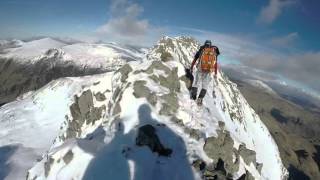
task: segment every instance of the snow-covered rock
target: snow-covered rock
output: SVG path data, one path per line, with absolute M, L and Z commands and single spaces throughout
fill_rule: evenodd
M 266 127 L 238 90 L 236 85 L 230 81 L 223 73 L 219 72 L 216 85 L 210 84 L 202 107 L 198 107 L 189 97 L 188 86 L 188 80 L 185 76 L 185 67 L 189 66 L 198 44 L 190 38 L 175 38 L 165 37 L 152 49 L 148 53 L 144 61 L 131 61 L 124 65 L 116 71 L 84 78 L 71 78 L 70 83 L 78 87 L 68 91 L 71 85 L 62 83 L 64 79 L 56 80 L 57 86 L 47 86 L 36 92 L 26 95 L 24 99 L 33 98 L 35 102 L 45 105 L 41 110 L 45 119 L 41 120 L 42 124 L 53 122 L 54 114 L 58 117 L 52 129 L 47 129 L 52 145 L 47 147 L 48 152 L 44 153 L 42 157 L 28 172 L 27 179 L 169 179 L 202 179 L 215 177 L 237 179 L 241 177 L 260 179 L 285 179 L 288 173 L 282 164 L 277 146 Z M 55 100 L 45 99 L 50 91 L 58 91 L 52 87 L 62 88 L 64 93 L 63 100 L 54 96 L 49 96 Z M 34 122 L 22 121 L 26 117 L 12 118 L 12 123 L 18 125 L 23 122 L 31 126 Z M 17 106 L 11 103 L 0 109 L 3 113 L 8 112 Z M 28 143 L 18 138 L 16 142 L 28 147 Z M 27 107 L 30 112 L 39 112 Z M 164 58 L 169 52 L 171 58 Z M 211 93 L 214 89 L 216 98 Z M 57 110 L 49 110 L 58 106 Z

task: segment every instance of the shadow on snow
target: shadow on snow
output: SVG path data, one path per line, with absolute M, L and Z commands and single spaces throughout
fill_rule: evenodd
M 148 180 L 152 179 L 157 180 L 176 179 L 193 180 L 194 176 L 192 170 L 191 165 L 188 160 L 186 152 L 186 148 L 183 139 L 168 127 L 159 123 L 156 119 L 152 119 L 150 105 L 144 104 L 138 108 L 138 115 L 139 121 L 138 125 L 129 132 L 125 134 L 124 131 L 124 126 L 121 119 L 118 121 L 117 130 L 111 142 L 103 146 L 95 155 L 95 156 L 89 164 L 84 175 L 83 179 L 87 180 L 112 179 L 126 180 L 133 179 L 141 180 L 145 179 Z M 156 133 L 163 145 L 168 148 L 172 149 L 172 153 L 170 157 L 158 156 L 158 153 L 153 153 L 148 146 L 137 146 L 135 142 L 138 132 L 139 127 L 143 126 L 149 124 L 156 128 Z

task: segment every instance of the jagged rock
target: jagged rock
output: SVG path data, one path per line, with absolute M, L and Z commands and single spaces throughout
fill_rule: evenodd
M 138 129 L 138 135 L 136 139 L 136 145 L 140 146 L 144 146 L 145 145 L 149 147 L 152 152 L 156 152 L 160 155 L 158 156 L 170 156 L 172 152 L 172 150 L 163 146 L 160 141 L 159 138 L 156 133 L 156 129 L 151 125 L 148 124 L 143 126 Z
M 263 166 L 263 164 L 261 163 L 256 163 L 256 169 L 257 169 L 260 174 Z
M 106 99 L 105 95 L 100 92 L 99 92 L 95 94 L 95 97 L 97 101 L 105 101 Z
M 180 119 L 175 116 L 173 116 L 172 118 L 171 116 L 171 121 L 172 121 L 181 126 L 185 125 L 183 124 L 183 120 Z
M 232 180 L 232 174 L 228 173 L 227 172 L 225 168 L 224 161 L 219 158 L 219 159 L 215 167 L 212 166 L 212 167 L 209 166 L 205 168 L 204 173 L 203 172 L 204 179 L 221 180 Z
M 157 102 L 157 97 L 154 93 L 150 93 L 152 92 L 145 86 L 146 82 L 147 81 L 138 80 L 140 81 L 135 81 L 133 86 L 134 90 L 133 95 L 137 98 L 145 97 L 148 101 L 150 104 L 155 105 Z
M 73 154 L 72 150 L 70 150 L 63 156 L 63 160 L 65 164 L 69 164 L 73 158 Z
M 188 89 L 190 89 L 190 88 L 192 85 L 190 78 L 189 80 L 186 76 L 182 76 L 178 79 L 182 81 L 183 81 Z
M 116 101 L 116 100 L 118 97 L 121 91 L 120 87 L 117 87 L 113 93 L 112 100 L 115 101 Z
M 175 93 L 168 93 L 170 94 L 166 94 L 159 97 L 165 101 L 166 102 L 162 104 L 162 107 L 159 113 L 159 114 L 164 115 L 172 115 L 177 112 L 177 110 L 179 107 L 178 101 L 177 97 Z
M 239 147 L 239 150 L 238 151 L 240 155 L 244 160 L 247 165 L 250 165 L 251 162 L 255 164 L 256 162 L 256 155 L 255 151 L 253 151 L 249 149 L 247 149 L 245 144 L 241 144 Z
M 48 158 L 48 159 L 44 164 L 45 175 L 47 178 L 51 169 L 52 164 L 54 163 L 54 159 L 51 157 Z
M 75 95 L 75 102 L 70 106 L 70 110 L 72 118 L 68 122 L 68 128 L 66 134 L 67 138 L 76 137 L 81 134 L 81 128 L 84 123 L 88 124 L 92 123 L 93 125 L 97 119 L 98 120 L 102 117 L 102 113 L 106 110 L 106 106 L 104 104 L 100 107 L 94 107 L 93 102 L 93 95 L 91 91 L 87 90 L 82 93 L 79 97 Z
M 252 176 L 250 172 L 246 170 L 246 173 L 239 177 L 237 180 L 254 180 L 256 179 Z
M 120 113 L 121 111 L 121 107 L 119 103 L 120 102 L 117 102 L 114 107 L 113 110 L 113 111 L 112 115 L 116 115 Z
M 203 161 L 199 159 L 195 160 L 192 164 L 192 165 L 195 169 L 199 171 L 203 171 L 206 167 L 206 163 Z
M 179 78 L 177 74 L 178 69 L 176 68 L 175 68 L 171 71 L 170 72 L 167 77 L 164 77 L 160 75 L 159 78 L 160 85 L 165 87 L 169 89 L 171 93 L 172 92 L 179 92 L 180 90 L 180 83 Z
M 121 74 L 121 82 L 125 82 L 128 77 L 128 75 L 131 71 L 132 72 L 133 69 L 132 68 L 129 64 L 126 64 L 122 66 L 117 72 L 120 72 Z
M 173 58 L 171 54 L 171 53 L 165 51 L 163 52 L 162 52 L 160 57 L 161 61 L 166 62 L 172 60 L 173 60 Z
M 219 137 L 211 137 L 207 138 L 204 146 L 204 150 L 208 156 L 212 159 L 216 165 L 220 159 L 224 162 L 225 168 L 227 172 L 228 173 L 232 174 L 238 170 L 239 166 L 239 162 L 233 162 L 233 147 L 234 143 L 232 138 L 230 137 L 230 133 L 226 131 L 217 130 L 218 136 Z
M 165 65 L 160 61 L 153 61 L 151 65 L 145 70 L 146 73 L 151 74 L 152 74 L 154 69 L 162 70 L 166 73 L 164 74 L 169 74 L 171 72 L 170 68 Z
M 221 121 L 218 121 L 218 126 L 219 124 L 220 129 L 224 130 L 225 126 L 225 122 Z
M 148 77 L 154 81 L 154 82 L 159 83 L 159 78 L 155 75 L 154 74 Z
M 190 137 L 195 139 L 198 140 L 202 137 L 202 133 L 198 130 L 194 129 L 190 128 L 192 129 L 188 128 L 185 128 L 184 130 L 188 135 L 189 133 Z

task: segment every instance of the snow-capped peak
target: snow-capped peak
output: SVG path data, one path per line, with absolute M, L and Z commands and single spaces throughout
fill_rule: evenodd
M 41 55 L 47 51 L 47 50 L 55 48 L 58 48 L 67 45 L 59 41 L 55 40 L 51 38 L 42 38 L 44 39 L 35 40 L 21 44 L 21 46 L 19 47 L 7 49 L 6 54 L 2 57 L 9 58 L 27 59 L 29 60 L 36 57 Z

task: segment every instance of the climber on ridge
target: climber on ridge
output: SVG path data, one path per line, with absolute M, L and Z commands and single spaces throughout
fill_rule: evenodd
M 212 78 L 211 79 L 211 75 L 214 71 L 214 77 L 216 80 L 217 74 L 217 57 L 220 53 L 218 47 L 212 45 L 211 41 L 210 40 L 206 40 L 204 44 L 200 48 L 195 55 L 191 65 L 191 73 L 193 72 L 193 68 L 197 61 L 197 69 L 193 83 L 191 88 L 190 95 L 191 99 L 196 100 L 198 105 L 202 105 L 202 101 L 206 93 L 208 85 L 210 82 Z M 197 99 L 197 92 L 198 88 L 200 88 L 200 84 L 202 89 L 201 90 L 199 95 Z

